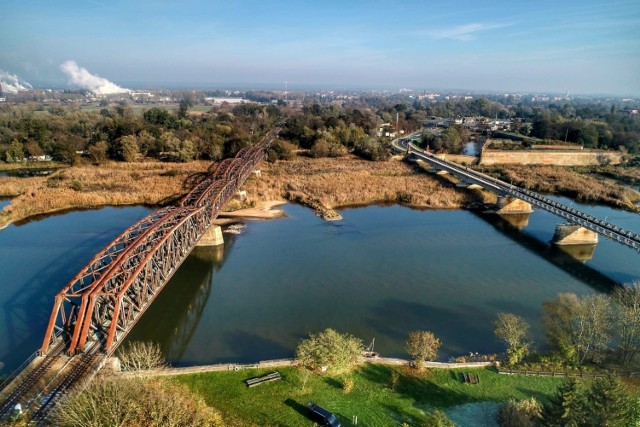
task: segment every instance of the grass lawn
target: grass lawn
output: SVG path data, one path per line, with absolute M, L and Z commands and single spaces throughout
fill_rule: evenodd
M 410 425 L 421 425 L 425 411 L 435 408 L 443 409 L 462 404 L 485 401 L 503 401 L 513 397 L 519 399 L 531 396 L 543 401 L 553 394 L 563 380 L 558 378 L 499 375 L 493 369 L 431 370 L 417 376 L 408 368 L 366 364 L 349 374 L 332 376 L 312 374 L 303 390 L 298 372 L 295 368 L 280 368 L 282 380 L 263 384 L 250 389 L 245 386 L 243 380 L 270 372 L 275 369 L 221 372 L 177 376 L 171 380 L 185 384 L 195 392 L 203 396 L 207 403 L 242 425 L 268 425 L 299 426 L 314 425 L 306 408 L 307 402 L 314 401 L 337 415 L 344 426 L 349 426 L 355 414 L 358 418 L 358 426 L 378 426 L 401 425 L 404 421 Z M 480 384 L 464 384 L 458 377 L 460 372 L 474 372 L 479 374 Z M 350 394 L 343 391 L 342 385 L 345 378 L 351 378 L 355 384 Z M 401 374 L 394 391 L 390 388 L 393 369 Z

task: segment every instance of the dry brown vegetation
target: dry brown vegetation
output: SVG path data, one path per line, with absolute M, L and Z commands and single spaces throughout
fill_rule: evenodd
M 88 165 L 70 167 L 56 172 L 46 177 L 20 178 L 0 178 L 0 195 L 17 196 L 0 214 L 0 227 L 10 222 L 15 222 L 35 215 L 76 208 L 88 208 L 109 205 L 120 205 L 143 204 L 156 205 L 165 203 L 180 195 L 185 194 L 189 188 L 189 177 L 205 170 L 210 166 L 210 162 L 192 162 L 183 164 L 154 162 L 120 163 L 114 162 L 98 166 Z
M 329 219 L 333 213 L 332 208 L 381 202 L 400 203 L 414 207 L 454 209 L 483 202 L 481 193 L 458 190 L 445 180 L 428 175 L 414 166 L 399 161 L 373 162 L 360 159 L 354 156 L 314 159 L 303 157 L 272 163 L 262 163 L 262 178 L 251 177 L 244 185 L 251 199 L 259 201 L 288 199 L 308 205 Z M 117 205 L 145 204 L 154 205 L 169 203 L 188 191 L 196 177 L 210 166 L 209 162 L 172 163 L 150 162 L 120 163 L 113 162 L 97 166 L 91 165 L 73 166 L 46 177 L 22 178 L 0 178 L 0 195 L 16 196 L 0 215 L 0 226 L 36 215 L 69 209 Z
M 604 182 L 587 175 L 583 175 L 566 168 L 550 166 L 520 166 L 510 165 L 501 167 L 500 176 L 507 181 L 511 180 L 515 184 L 537 191 L 565 195 L 579 201 L 604 203 L 616 207 L 638 212 L 640 208 L 634 205 L 640 200 L 640 193 L 624 186 L 609 182 Z
M 183 386 L 157 380 L 116 378 L 102 378 L 92 382 L 81 392 L 73 394 L 60 402 L 53 413 L 52 420 L 53 425 L 75 427 L 79 426 L 152 427 L 222 426 L 231 424 L 230 420 L 225 420 L 218 411 L 206 405 L 203 398 L 191 392 Z
M 317 201 L 327 208 L 332 208 L 380 202 L 401 203 L 415 207 L 432 208 L 459 208 L 479 201 L 477 193 L 458 190 L 450 184 L 419 171 L 414 166 L 398 161 L 373 162 L 360 159 L 354 156 L 332 159 L 323 158 L 315 159 L 299 157 L 289 161 L 280 161 L 274 164 L 264 164 L 262 170 L 262 178 L 252 178 L 244 185 L 250 194 L 261 200 L 272 200 L 284 197 L 291 200 L 296 200 L 302 197 Z

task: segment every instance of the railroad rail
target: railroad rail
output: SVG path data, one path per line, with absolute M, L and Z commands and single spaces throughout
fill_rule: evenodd
M 452 162 L 439 158 L 433 154 L 424 151 L 407 141 L 408 150 L 411 155 L 424 161 L 436 168 L 450 173 L 470 184 L 476 184 L 501 196 L 510 196 L 527 202 L 534 206 L 552 213 L 563 218 L 572 223 L 577 224 L 610 239 L 634 249 L 640 254 L 640 234 L 622 228 L 616 225 L 555 201 L 530 190 L 513 185 Z
M 94 371 L 112 354 L 171 278 L 224 207 L 263 158 L 283 126 L 284 121 L 264 136 L 258 143 L 243 149 L 233 158 L 225 159 L 174 206 L 163 208 L 149 214 L 127 229 L 93 257 L 62 289 L 56 296 L 40 351 L 41 360 L 35 359 L 6 386 L 5 396 L 0 403 L 0 420 L 12 411 L 16 403 L 21 403 L 30 413 L 31 421 L 38 424 L 46 420 L 50 410 L 61 397 L 90 372 Z M 58 368 L 63 357 L 69 359 Z

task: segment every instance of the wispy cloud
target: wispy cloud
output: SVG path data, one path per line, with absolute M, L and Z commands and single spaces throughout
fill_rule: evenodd
M 512 23 L 496 24 L 474 23 L 451 27 L 429 30 L 422 32 L 424 35 L 437 40 L 448 39 L 462 41 L 470 41 L 477 38 L 477 33 L 502 28 L 509 27 L 513 25 Z

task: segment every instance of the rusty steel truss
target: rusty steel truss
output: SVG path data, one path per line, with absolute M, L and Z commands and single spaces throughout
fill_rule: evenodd
M 192 250 L 224 206 L 235 194 L 254 169 L 265 156 L 267 150 L 281 129 L 282 122 L 257 143 L 240 151 L 235 157 L 222 161 L 214 171 L 198 184 L 175 206 L 164 208 L 149 214 L 130 227 L 102 250 L 56 295 L 53 308 L 40 352 L 45 355 L 50 348 L 64 340 L 69 354 L 76 354 L 98 343 L 104 353 L 111 354 L 143 314 Z

